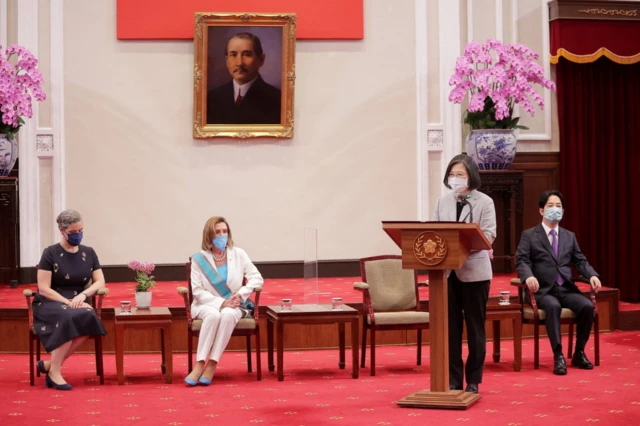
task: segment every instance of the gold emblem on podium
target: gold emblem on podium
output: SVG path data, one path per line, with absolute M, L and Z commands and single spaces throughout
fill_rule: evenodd
M 414 254 L 417 260 L 421 263 L 428 266 L 434 266 L 440 264 L 446 256 L 447 252 L 447 247 L 445 239 L 439 234 L 435 232 L 427 231 L 429 232 L 424 232 L 418 235 L 414 243 Z

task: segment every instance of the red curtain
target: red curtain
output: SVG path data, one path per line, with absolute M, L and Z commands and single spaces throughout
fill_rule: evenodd
M 622 301 L 640 302 L 640 275 L 636 270 L 640 263 L 640 195 L 636 186 L 640 184 L 640 81 L 640 63 L 622 66 L 603 57 L 592 63 L 577 64 L 560 57 L 557 67 L 557 81 L 560 136 L 560 169 L 561 189 L 565 198 L 565 217 L 563 224 L 576 233 L 581 248 L 594 268 L 601 276 L 604 286 L 619 288 Z

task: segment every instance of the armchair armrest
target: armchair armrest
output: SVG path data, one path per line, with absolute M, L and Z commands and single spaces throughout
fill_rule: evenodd
M 590 295 L 589 297 L 594 307 L 596 313 L 598 312 L 596 298 L 596 292 L 594 288 L 589 284 L 591 284 L 589 280 L 585 277 L 581 275 L 579 277 L 575 278 L 574 277 L 574 282 L 579 282 L 590 285 Z
M 33 318 L 32 301 L 32 297 L 35 296 L 35 292 L 31 290 L 27 289 L 23 290 L 23 292 L 24 297 L 25 296 L 28 309 L 28 316 L 29 328 L 33 330 Z
M 253 314 L 254 320 L 255 320 L 257 324 L 259 320 L 259 300 L 262 289 L 262 285 L 258 287 L 254 288 L 255 296 L 254 310 Z
M 190 328 L 193 320 L 191 313 L 191 307 L 189 301 L 189 290 L 188 288 L 183 286 L 178 286 L 177 289 L 178 294 L 182 295 L 185 307 L 188 322 Z
M 524 283 L 518 278 L 511 279 L 511 285 L 518 287 L 519 291 L 519 295 L 526 290 L 529 296 L 529 303 L 533 311 L 534 317 L 537 321 L 538 317 L 538 309 L 534 294 L 534 292 Z M 524 297 L 523 296 L 521 301 L 524 306 L 525 302 Z
M 361 282 L 354 282 L 353 287 L 355 290 L 364 291 L 362 290 L 367 290 L 369 289 L 369 285 L 367 283 Z
M 527 287 L 525 283 L 522 283 L 520 279 L 518 278 L 513 278 L 511 281 L 511 285 L 514 286 L 521 288 L 525 288 Z
M 103 299 L 108 293 L 109 295 L 109 289 L 105 287 L 103 287 L 99 289 L 98 290 L 94 296 L 94 308 L 95 306 L 97 316 L 101 319 L 101 316 Z

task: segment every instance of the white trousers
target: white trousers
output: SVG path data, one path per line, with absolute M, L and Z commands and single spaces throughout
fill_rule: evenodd
M 210 359 L 218 362 L 228 343 L 234 329 L 238 322 L 243 316 L 243 312 L 238 308 L 223 308 L 221 311 L 214 307 L 204 305 L 200 307 L 197 318 L 203 320 L 199 335 L 197 353 L 197 361 L 206 361 Z

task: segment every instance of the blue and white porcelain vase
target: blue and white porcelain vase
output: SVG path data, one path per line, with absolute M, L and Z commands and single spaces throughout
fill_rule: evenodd
M 0 134 L 0 176 L 8 176 L 16 162 L 18 157 L 18 145 L 15 139 L 9 139 L 5 134 Z
M 513 129 L 480 129 L 471 131 L 466 140 L 466 153 L 474 159 L 480 170 L 505 170 L 509 168 L 515 157 L 516 153 L 516 146 L 517 138 Z

